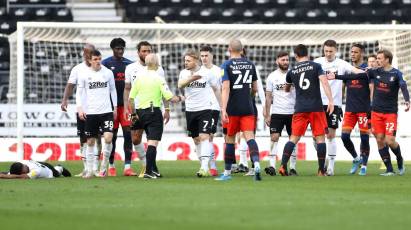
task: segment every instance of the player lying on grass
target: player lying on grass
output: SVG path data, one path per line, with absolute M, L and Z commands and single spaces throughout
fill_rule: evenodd
M 67 169 L 60 165 L 54 166 L 54 168 L 51 164 L 44 162 L 39 162 L 31 160 L 22 160 L 24 161 L 15 162 L 11 164 L 9 171 L 10 172 L 0 173 L 0 179 L 26 179 L 49 178 L 54 178 L 62 176 L 67 177 L 71 177 L 71 173 Z

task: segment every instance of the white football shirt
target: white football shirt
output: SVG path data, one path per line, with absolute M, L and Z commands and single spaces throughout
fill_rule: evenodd
M 286 76 L 287 72 L 283 73 L 279 68 L 268 75 L 266 82 L 266 91 L 272 93 L 272 97 L 271 114 L 293 114 L 294 112 L 295 102 L 296 98 L 295 91 L 294 87 L 291 88 L 290 92 L 286 92 L 284 89 L 286 84 Z
M 70 73 L 69 80 L 68 78 L 68 83 L 75 85 L 79 84 L 78 83 L 79 76 L 89 73 L 88 72 L 89 67 L 87 66 L 85 62 L 83 62 L 73 67 Z M 84 106 L 86 105 L 86 98 L 84 93 L 84 91 L 82 95 L 80 95 L 83 107 Z
M 47 167 L 43 165 L 38 162 L 31 160 L 23 160 L 18 162 L 28 166 L 29 170 L 29 173 L 27 174 L 31 179 L 42 178 L 53 178 L 53 172 Z
M 185 96 L 186 98 L 185 103 L 186 111 L 195 112 L 193 111 L 211 110 L 213 102 L 214 92 L 211 86 L 218 87 L 217 81 L 203 65 L 198 71 L 193 74 L 203 76 L 200 79 L 192 82 L 184 88 Z M 180 72 L 179 76 L 179 80 L 188 78 L 192 76 L 192 74 L 190 70 L 185 69 Z
M 218 90 L 222 91 L 221 90 L 221 87 L 219 83 L 221 78 L 221 70 L 218 66 L 214 65 L 213 64 L 211 68 L 206 68 L 208 67 L 204 66 L 204 69 L 209 71 L 211 75 L 214 79 L 214 80 L 217 84 Z M 216 97 L 213 91 L 211 98 L 212 96 L 212 104 L 211 109 L 214 110 L 220 111 L 220 106 Z
M 325 73 L 332 72 L 339 75 L 347 74 L 353 72 L 353 66 L 347 62 L 341 59 L 337 58 L 336 58 L 331 62 L 327 61 L 326 57 L 321 57 L 316 59 L 315 58 L 314 62 L 319 63 L 322 67 L 322 68 Z M 341 107 L 342 105 L 342 87 L 343 81 L 339 80 L 329 80 L 328 83 L 329 81 L 334 102 L 334 105 Z M 328 105 L 328 98 L 327 98 L 325 93 L 323 87 L 320 87 L 323 105 Z
M 114 78 L 112 71 L 102 65 L 100 71 L 95 71 L 91 68 L 88 69 L 88 76 L 81 76 L 78 81 L 78 88 L 85 92 L 86 97 L 87 101 L 87 106 L 82 106 L 83 110 L 88 114 L 100 114 L 109 113 L 113 111 L 111 102 L 110 97 L 111 97 L 114 106 L 117 106 L 117 97 Z
M 135 62 L 126 66 L 125 73 L 125 83 L 131 83 L 131 87 L 133 85 L 137 75 L 142 72 L 144 72 L 147 70 L 147 66 L 142 65 L 139 60 Z M 165 74 L 164 70 L 160 65 L 157 70 L 157 74 L 162 77 L 165 78 Z M 134 100 L 135 108 L 138 108 L 138 100 L 136 97 Z

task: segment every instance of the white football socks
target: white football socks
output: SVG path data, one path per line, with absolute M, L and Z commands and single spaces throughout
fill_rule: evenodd
M 91 174 L 93 171 L 94 160 L 95 152 L 95 145 L 91 146 L 87 145 L 86 154 L 86 167 L 87 173 Z
M 331 139 L 332 140 L 328 139 L 327 142 L 327 154 L 329 158 L 328 167 L 330 170 L 334 171 L 335 160 L 336 156 L 336 150 L 337 146 L 335 138 Z
M 87 143 L 82 143 L 84 144 L 81 144 L 80 150 L 81 156 L 83 163 L 83 171 L 86 171 L 87 169 L 87 156 L 86 158 L 87 152 Z
M 248 167 L 247 154 L 248 146 L 246 140 L 243 138 L 240 139 L 239 150 L 238 148 L 240 157 L 239 164 L 241 164 L 247 167 Z
M 98 150 L 97 144 L 94 145 L 93 153 L 94 151 L 93 155 L 94 153 L 93 160 L 93 172 L 97 172 L 98 170 L 99 164 L 100 154 L 101 154 Z
M 269 156 L 268 154 L 269 162 L 269 166 L 275 168 L 276 168 L 276 157 L 278 150 L 278 142 L 275 142 L 271 141 L 271 150 Z
M 205 170 L 207 172 L 209 169 L 208 164 L 210 160 L 210 143 L 208 139 L 207 140 L 201 141 L 200 145 L 201 149 L 200 157 L 201 165 L 201 169 Z
M 103 158 L 100 167 L 100 172 L 104 172 L 107 171 L 107 167 L 113 146 L 111 141 L 110 143 L 104 143 L 102 151 L 103 153 Z
M 201 161 L 201 142 L 197 144 L 195 144 L 195 152 L 197 156 L 197 159 Z

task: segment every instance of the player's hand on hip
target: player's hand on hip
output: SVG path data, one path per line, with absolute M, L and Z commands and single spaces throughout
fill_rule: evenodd
M 409 102 L 405 102 L 405 107 L 406 105 L 405 112 L 408 112 L 410 109 L 410 102 L 408 101 Z
M 327 112 L 328 114 L 332 114 L 334 111 L 334 104 L 333 103 L 329 103 L 327 107 Z
M 163 117 L 164 124 L 167 124 L 169 122 L 170 116 L 169 110 L 166 109 L 164 112 Z
M 67 112 L 67 108 L 68 104 L 67 100 L 63 100 L 61 104 L 61 110 L 65 112 Z

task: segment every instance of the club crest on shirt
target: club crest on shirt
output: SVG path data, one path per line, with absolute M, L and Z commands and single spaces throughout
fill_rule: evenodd
M 382 78 L 378 75 L 378 76 L 375 77 L 378 79 Z
M 390 77 L 390 82 L 393 82 L 395 79 L 395 77 L 393 76 Z
M 111 66 L 111 70 L 114 70 L 116 68 L 113 66 Z

